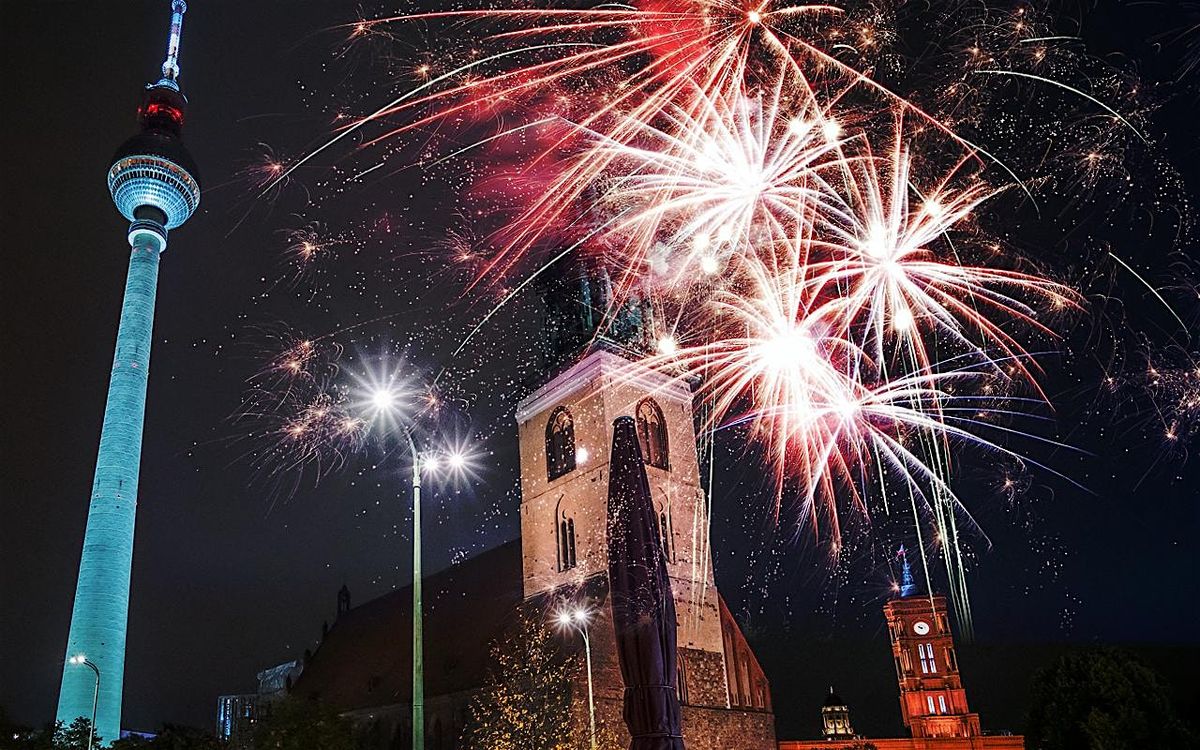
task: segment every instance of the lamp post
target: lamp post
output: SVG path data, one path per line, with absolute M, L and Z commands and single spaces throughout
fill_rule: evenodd
M 590 618 L 590 613 L 582 608 L 572 608 L 574 609 L 561 611 L 558 616 L 558 623 L 565 628 L 573 628 L 580 633 L 584 644 L 587 678 L 590 743 L 591 750 L 596 750 L 597 746 L 594 699 L 592 663 L 588 625 Z
M 412 462 L 411 481 L 413 525 L 412 575 L 413 607 L 412 635 L 413 639 L 412 684 L 412 749 L 424 750 L 424 729 L 423 632 L 421 491 L 423 470 L 438 470 L 440 463 L 435 456 L 425 456 L 420 453 L 411 427 L 399 419 L 401 394 L 391 385 L 372 387 L 368 394 L 374 422 L 386 418 L 390 427 L 403 435 Z M 465 469 L 468 461 L 461 451 L 451 451 L 446 460 L 446 465 L 457 472 Z
M 421 502 L 421 490 L 422 458 L 418 451 L 411 429 L 406 425 L 397 421 L 395 426 L 405 439 L 412 462 L 411 487 L 413 523 L 412 574 L 413 609 L 412 632 L 412 750 L 424 750 L 424 725 L 423 702 L 424 694 L 423 671 L 423 618 L 422 585 Z M 400 399 L 395 388 L 385 386 L 372 389 L 368 396 L 375 418 L 385 417 L 394 419 Z
M 82 665 L 91 669 L 95 675 L 95 684 L 91 718 L 88 730 L 89 732 L 88 737 L 87 750 L 92 750 L 95 733 L 95 727 L 101 678 L 101 674 L 98 666 L 89 660 L 82 653 L 69 658 L 69 663 L 77 665 Z

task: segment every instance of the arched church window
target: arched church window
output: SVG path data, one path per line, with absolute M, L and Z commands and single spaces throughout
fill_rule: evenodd
M 566 406 L 560 406 L 553 411 L 547 424 L 545 441 L 548 479 L 552 480 L 571 472 L 576 466 L 575 438 L 572 417 Z
M 662 469 L 669 469 L 668 438 L 666 424 L 662 410 L 653 399 L 646 398 L 639 403 L 636 410 L 637 431 L 645 464 Z
M 560 523 L 560 570 L 565 571 L 577 566 L 577 554 L 574 518 L 564 518 Z

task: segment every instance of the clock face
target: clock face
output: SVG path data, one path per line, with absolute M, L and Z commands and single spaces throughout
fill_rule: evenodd
M 930 626 L 925 621 L 919 621 L 913 624 L 913 631 L 918 635 L 926 635 L 930 630 Z

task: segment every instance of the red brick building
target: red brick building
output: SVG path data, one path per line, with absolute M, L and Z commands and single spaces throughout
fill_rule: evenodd
M 803 741 L 787 740 L 779 742 L 779 750 L 839 750 L 843 748 L 887 750 L 1024 750 L 1024 737 L 1002 734 L 986 734 L 982 731 L 979 714 L 971 712 L 959 669 L 945 596 L 915 595 L 908 564 L 905 560 L 902 595 L 887 602 L 883 609 L 892 646 L 903 723 L 912 735 L 906 738 L 862 738 L 849 731 L 849 708 L 832 693 L 822 710 L 825 739 Z

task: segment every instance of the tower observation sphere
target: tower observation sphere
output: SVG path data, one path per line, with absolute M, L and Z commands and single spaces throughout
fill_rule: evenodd
M 201 193 L 197 169 L 181 138 L 187 103 L 178 83 L 178 57 L 185 1 L 174 0 L 167 52 L 160 80 L 147 86 L 138 113 L 139 131 L 117 150 L 106 179 L 116 208 L 130 222 L 127 237 L 131 252 L 83 544 L 56 718 L 67 726 L 80 717 L 96 717 L 94 729 L 106 746 L 119 738 L 132 553 L 147 383 L 160 255 L 166 247 L 168 231 L 183 225 L 198 207 Z M 86 653 L 95 675 L 68 657 Z

